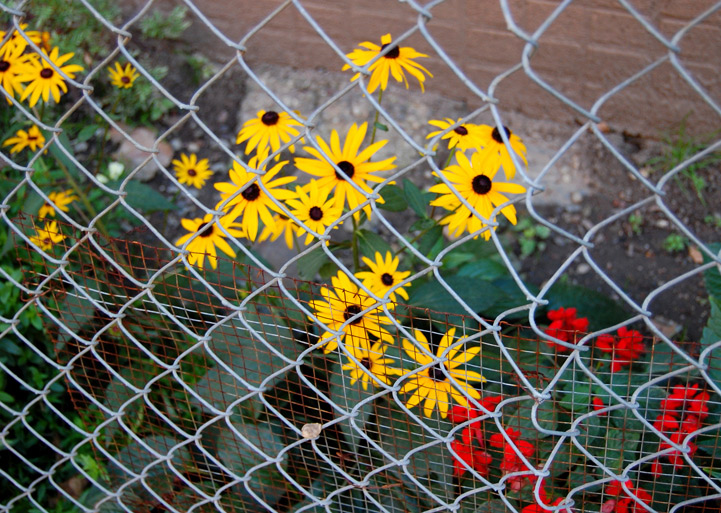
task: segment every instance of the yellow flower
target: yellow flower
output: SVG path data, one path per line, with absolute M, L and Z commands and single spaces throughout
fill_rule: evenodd
M 14 46 L 9 43 L 7 43 L 0 52 L 0 86 L 14 99 L 16 91 L 20 95 L 23 91 L 21 75 L 27 72 L 27 56 L 23 54 L 24 47 L 20 46 Z M 9 99 L 6 98 L 7 102 L 11 103 Z
M 181 154 L 180 160 L 174 159 L 172 162 L 176 177 L 181 184 L 190 185 L 198 189 L 202 188 L 207 180 L 214 172 L 208 168 L 208 159 L 202 159 L 198 161 L 196 156 L 193 152 L 189 157 L 185 154 Z
M 470 123 L 464 123 L 445 133 L 441 138 L 443 140 L 448 140 L 448 148 L 452 150 L 455 148 L 464 151 L 471 149 L 481 149 L 483 146 L 483 139 L 480 134 L 478 126 Z M 429 139 L 437 135 L 442 133 L 455 124 L 460 123 L 462 118 L 454 121 L 449 117 L 444 120 L 430 120 L 428 124 L 442 129 L 431 133 L 425 138 Z
M 50 202 L 46 202 L 40 207 L 38 216 L 41 220 L 48 216 L 53 217 L 56 215 L 55 208 L 65 212 L 69 211 L 68 205 L 78 199 L 74 194 L 73 189 L 58 192 L 54 191 L 49 193 L 48 196 Z
M 515 175 L 516 170 L 507 148 L 497 127 L 493 127 L 486 125 L 478 125 L 478 132 L 482 140 L 484 148 L 495 152 L 500 160 L 500 164 L 503 168 L 507 179 L 512 179 Z M 526 147 L 520 138 L 504 126 L 503 128 L 508 138 L 511 147 L 524 163 L 527 167 Z
M 473 359 L 480 351 L 480 345 L 463 351 L 456 347 L 449 349 L 453 343 L 456 328 L 450 328 L 440 341 L 434 358 L 427 340 L 422 332 L 414 330 L 415 343 L 404 338 L 403 347 L 405 354 L 418 364 L 422 365 L 433 364 L 412 376 L 401 389 L 401 393 L 413 393 L 406 403 L 407 408 L 412 408 L 424 401 L 424 415 L 430 418 L 437 404 L 442 417 L 446 418 L 451 402 L 449 396 L 457 403 L 464 407 L 469 408 L 467 396 L 480 400 L 480 393 L 467 381 L 480 382 L 487 382 L 485 378 L 477 372 L 459 369 L 461 365 Z
M 398 256 L 394 258 L 390 252 L 386 252 L 385 259 L 379 252 L 375 252 L 375 262 L 364 256 L 363 261 L 370 269 L 370 271 L 358 272 L 354 275 L 358 278 L 361 279 L 364 285 L 380 297 L 384 297 L 396 284 L 404 280 L 411 274 L 410 271 L 398 271 L 399 260 Z M 408 301 L 409 296 L 402 286 L 389 293 L 389 298 L 392 302 L 396 300 L 396 293 Z
M 337 220 L 342 215 L 342 206 L 338 206 L 332 198 L 328 200 L 329 189 L 319 189 L 317 180 L 312 180 L 309 184 L 304 187 L 296 187 L 296 197 L 288 200 L 287 203 L 292 212 L 303 224 L 299 226 L 298 235 L 301 236 L 306 233 L 305 245 L 309 245 L 314 238 L 312 234 L 308 229 L 320 234 L 323 234 L 328 226 Z
M 11 137 L 4 141 L 3 146 L 15 145 L 10 150 L 11 154 L 20 152 L 27 147 L 34 151 L 42 147 L 45 143 L 45 138 L 36 125 L 33 125 L 27 132 L 21 129 L 17 131 L 14 137 Z
M 448 225 L 449 235 L 456 238 L 461 236 L 464 231 L 471 233 L 478 231 L 487 226 L 458 200 L 456 203 L 455 210 L 439 221 L 442 226 Z M 479 234 L 486 240 L 490 240 L 491 235 L 490 229 Z M 478 237 L 477 234 L 474 239 Z
M 494 207 L 510 201 L 503 193 L 519 194 L 525 192 L 525 188 L 518 184 L 493 181 L 500 167 L 499 161 L 493 149 L 484 149 L 483 151 L 473 153 L 470 161 L 461 150 L 456 153 L 457 165 L 450 166 L 441 172 L 451 183 L 456 190 L 484 219 L 480 220 L 481 224 L 492 220 Z M 431 187 L 429 191 L 441 195 L 430 203 L 433 206 L 439 206 L 451 211 L 464 211 L 470 214 L 470 210 L 461 203 L 456 195 L 444 182 Z M 512 205 L 506 205 L 500 211 L 512 224 L 516 225 L 516 208 Z M 464 214 L 458 214 L 461 219 Z
M 29 59 L 26 70 L 17 78 L 23 82 L 30 82 L 26 87 L 21 96 L 21 100 L 28 98 L 30 107 L 34 107 L 40 98 L 47 102 L 51 94 L 56 103 L 60 101 L 61 91 L 66 94 L 67 88 L 65 80 L 55 69 L 50 66 L 50 61 L 70 78 L 75 79 L 75 73 L 83 70 L 82 66 L 75 64 L 62 65 L 73 57 L 75 53 L 69 53 L 59 57 L 59 49 L 55 46 L 49 56 L 44 50 L 41 59 Z
M 273 215 L 274 225 L 266 225 L 258 238 L 258 243 L 267 240 L 275 241 L 282 235 L 284 235 L 284 240 L 288 248 L 292 250 L 294 246 L 295 237 L 298 227 L 293 220 L 282 214 Z
M 280 112 L 259 110 L 256 118 L 246 121 L 237 136 L 236 145 L 248 140 L 244 153 L 249 154 L 256 148 L 259 155 L 267 155 L 269 147 L 274 152 L 278 150 L 282 144 L 287 143 L 294 137 L 300 134 L 299 130 L 295 128 L 304 126 L 294 119 L 286 112 Z M 288 149 L 293 153 L 295 149 L 292 144 Z M 276 160 L 281 157 L 278 153 Z
M 398 368 L 388 367 L 394 360 L 385 357 L 385 352 L 389 346 L 381 341 L 378 341 L 369 348 L 358 348 L 349 346 L 348 351 L 360 362 L 361 366 L 349 359 L 347 363 L 343 365 L 342 370 L 349 372 L 351 380 L 349 385 L 353 386 L 359 379 L 364 390 L 368 390 L 368 384 L 370 383 L 377 387 L 377 382 L 370 376 L 372 375 L 386 385 L 390 384 L 389 376 L 398 376 L 402 375 L 402 371 Z
M 259 218 L 267 226 L 274 226 L 275 222 L 271 211 L 282 213 L 281 209 L 273 200 L 287 200 L 293 196 L 293 192 L 280 187 L 296 180 L 296 178 L 291 176 L 273 179 L 288 161 L 277 163 L 273 168 L 261 175 L 246 171 L 241 165 L 234 161 L 233 168 L 228 171 L 231 182 L 215 183 L 215 188 L 221 192 L 221 200 L 216 206 L 216 210 L 228 198 L 235 195 L 223 208 L 227 213 L 232 208 L 230 215 L 234 217 L 242 216 L 242 226 L 246 235 L 251 241 L 255 241 L 258 232 Z M 251 165 L 257 162 L 257 159 L 251 159 Z M 257 183 L 262 182 L 263 188 Z
M 315 158 L 296 158 L 295 163 L 297 168 L 309 174 L 320 178 L 318 184 L 320 188 L 335 189 L 335 200 L 338 205 L 343 206 L 347 197 L 349 209 L 354 209 L 366 200 L 366 195 L 372 194 L 372 190 L 364 181 L 381 182 L 385 179 L 372 174 L 376 172 L 391 170 L 396 167 L 394 163 L 396 157 L 370 162 L 373 155 L 387 144 L 387 140 L 379 141 L 360 151 L 367 129 L 367 123 L 363 123 L 359 128 L 355 123 L 351 126 L 342 149 L 337 131 L 332 130 L 329 146 L 319 135 L 316 140 L 321 149 L 331 159 L 332 164 L 315 148 L 307 146 L 303 148 Z M 342 175 L 337 172 L 333 164 L 342 170 L 348 178 L 365 193 L 357 191 Z M 362 208 L 370 219 L 371 213 L 371 208 L 369 203 Z M 357 221 L 360 217 L 360 211 L 356 211 L 353 216 Z M 383 199 L 379 197 L 376 201 L 383 204 Z
M 343 332 L 340 336 L 348 350 L 359 349 L 369 349 L 371 343 L 370 334 L 377 340 L 389 342 L 393 340 L 393 336 L 380 326 L 390 324 L 391 320 L 385 316 L 380 306 L 361 289 L 352 282 L 345 273 L 339 271 L 336 277 L 331 280 L 333 288 L 321 287 L 321 294 L 324 300 L 314 300 L 309 303 L 310 308 L 314 310 L 315 317 L 327 327 L 328 331 L 321 336 L 319 342 L 325 343 L 324 352 L 329 353 L 335 350 L 338 346 L 338 339 L 332 331 L 338 331 Z M 358 317 L 358 314 L 370 308 L 371 310 Z
M 119 88 L 130 88 L 133 86 L 134 82 L 140 75 L 131 63 L 126 63 L 125 66 L 121 66 L 118 62 L 115 62 L 115 70 L 111 67 L 107 68 L 111 78 L 111 84 Z
M 46 222 L 43 228 L 36 228 L 36 235 L 30 237 L 31 242 L 39 247 L 44 251 L 48 251 L 52 249 L 53 245 L 62 241 L 66 238 L 60 231 L 55 220 L 51 222 Z
M 20 52 L 24 51 L 27 46 L 27 42 L 23 36 L 16 30 L 14 30 L 8 42 L 0 48 L 0 55 L 14 47 L 16 48 L 20 48 Z M 24 35 L 30 39 L 35 44 L 39 45 L 43 42 L 42 34 L 38 31 L 25 31 L 29 24 L 21 24 L 20 28 L 24 33 Z M 6 37 L 7 32 L 0 30 L 0 42 Z
M 418 52 L 410 47 L 399 47 L 395 44 L 391 49 L 367 68 L 371 73 L 368 90 L 371 94 L 380 86 L 381 90 L 386 90 L 390 74 L 398 82 L 404 82 L 407 89 L 409 86 L 404 71 L 406 71 L 418 80 L 422 91 L 424 90 L 425 73 L 432 77 L 431 73 L 421 65 L 412 60 L 429 56 Z M 361 67 L 365 66 L 384 49 L 391 45 L 392 39 L 390 33 L 381 37 L 381 46 L 367 41 L 360 44 L 362 48 L 356 49 L 346 55 L 354 64 Z M 361 75 L 357 72 L 350 80 L 354 81 Z M 341 70 L 346 70 L 350 68 L 347 63 Z
M 186 243 L 191 237 L 196 236 L 188 244 L 186 248 L 189 252 L 188 263 L 202 270 L 204 266 L 204 258 L 208 256 L 208 261 L 214 270 L 217 266 L 217 258 L 216 247 L 232 258 L 236 256 L 235 252 L 225 239 L 226 235 L 219 227 L 218 222 L 232 237 L 243 238 L 245 234 L 238 224 L 234 223 L 234 219 L 226 215 L 213 222 L 213 214 L 206 214 L 203 219 L 198 218 L 192 219 L 181 219 L 181 225 L 190 232 L 176 241 L 175 245 L 179 247 Z

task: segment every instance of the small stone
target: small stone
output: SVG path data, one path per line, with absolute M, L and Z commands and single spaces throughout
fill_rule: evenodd
M 586 274 L 591 270 L 591 266 L 586 263 L 582 263 L 577 266 L 576 270 L 577 274 L 582 275 Z
M 192 153 L 196 153 L 200 150 L 200 145 L 198 141 L 194 141 L 187 144 L 187 151 L 191 152 Z
M 656 227 L 666 229 L 664 228 L 668 228 L 670 226 L 670 222 L 668 220 L 664 219 L 659 219 L 654 223 Z
M 603 122 L 598 123 L 597 126 L 598 130 L 602 133 L 607 134 L 605 133 L 610 133 L 611 129 L 607 123 L 602 121 Z
M 171 145 L 174 151 L 179 151 L 183 147 L 183 143 L 181 139 L 179 138 L 173 138 L 170 142 Z
M 137 147 L 137 145 L 147 148 L 152 148 L 156 142 L 156 133 L 147 128 L 141 127 L 133 130 L 130 134 L 133 141 L 124 138 L 120 146 L 115 155 L 115 159 L 120 161 L 126 165 L 126 171 L 131 172 L 145 161 L 152 154 Z M 157 163 L 151 159 L 140 168 L 132 177 L 143 182 L 152 180 L 159 169 Z M 171 161 L 173 153 L 172 145 L 164 141 L 160 141 L 157 145 L 158 150 L 156 157 L 162 166 L 168 166 Z
M 681 332 L 682 326 L 674 321 L 660 316 L 656 316 L 650 320 L 654 325 L 662 334 L 668 338 L 671 338 Z
M 691 245 L 688 250 L 689 257 L 690 257 L 692 261 L 696 264 L 702 264 L 703 262 L 703 256 L 699 249 L 695 246 Z
M 81 153 L 87 151 L 88 147 L 88 143 L 84 141 L 77 143 L 74 148 L 76 152 Z
M 227 110 L 224 110 L 219 113 L 217 117 L 217 121 L 222 124 L 224 123 L 228 120 L 229 114 Z
M 310 423 L 306 424 L 302 427 L 301 433 L 304 439 L 310 439 L 317 438 L 320 434 L 322 430 L 322 425 L 318 423 Z
M 583 201 L 583 196 L 580 192 L 576 191 L 572 193 L 570 198 L 573 204 L 579 204 Z

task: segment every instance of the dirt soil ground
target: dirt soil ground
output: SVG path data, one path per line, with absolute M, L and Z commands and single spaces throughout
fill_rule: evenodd
M 684 174 L 665 183 L 663 199 L 653 200 L 599 229 L 593 238 L 594 247 L 587 254 L 639 306 L 652 297 L 647 306 L 661 328 L 677 339 L 698 340 L 708 315 L 708 304 L 701 274 L 692 275 L 657 295 L 658 288 L 700 266 L 701 254 L 663 210 L 663 205 L 699 240 L 707 244 L 721 240 L 721 176 L 718 162 L 696 171 L 707 183 L 700 197 Z M 581 238 L 594 226 L 626 208 L 654 195 L 640 180 L 631 174 L 594 134 L 585 133 L 544 176 L 545 191 L 533 197 L 534 208 L 540 217 Z M 258 110 L 274 108 L 268 95 L 236 65 L 206 90 L 198 99 L 199 115 L 208 128 L 237 153 L 242 149 L 234 144 L 238 128 Z M 324 102 L 331 94 L 347 84 L 347 74 L 275 68 L 253 70 L 288 105 L 307 114 Z M 391 93 L 398 101 L 383 104 L 415 139 L 421 143 L 429 131 L 427 120 L 466 115 L 470 110 L 463 104 L 435 95 L 396 88 Z M 568 138 L 579 128 L 528 119 L 510 112 L 503 112 L 504 120 L 528 145 L 529 176 L 536 177 Z M 213 181 L 226 181 L 229 159 L 199 125 L 190 119 L 169 137 L 177 158 L 181 151 L 198 153 L 199 158 L 208 158 L 215 173 Z M 544 249 L 521 261 L 521 270 L 528 281 L 540 286 L 554 274 L 578 246 L 567 238 L 552 232 Z M 650 166 L 649 161 L 663 154 L 664 146 L 657 141 L 619 133 L 606 132 L 607 141 L 639 169 L 652 185 L 663 177 L 662 164 Z M 372 118 L 372 107 L 355 91 L 329 107 L 316 120 L 321 134 L 327 135 L 333 127 L 343 131 L 352 123 Z M 143 55 L 156 55 L 174 71 L 163 84 L 181 99 L 188 102 L 199 86 L 187 79 L 191 71 L 179 52 L 152 52 L 153 48 L 143 48 Z M 577 257 L 565 272 L 571 281 L 619 298 L 582 256 Z M 390 131 L 388 149 L 397 155 L 400 167 L 418 158 L 416 151 Z M 259 250 L 274 265 L 282 264 L 291 253 L 280 243 L 260 245 Z M 199 216 L 194 205 L 180 196 L 180 210 L 171 214 L 169 226 L 179 227 L 179 218 Z M 217 192 L 208 184 L 196 197 L 210 208 L 217 202 Z M 430 170 L 413 170 L 412 179 L 420 186 L 431 184 Z M 668 238 L 672 233 L 683 236 L 677 250 L 669 246 Z M 161 190 L 168 190 L 168 180 L 157 176 L 152 183 Z M 519 218 L 528 215 L 519 203 Z M 489 115 L 477 121 L 491 123 Z M 513 249 L 520 254 L 517 243 Z

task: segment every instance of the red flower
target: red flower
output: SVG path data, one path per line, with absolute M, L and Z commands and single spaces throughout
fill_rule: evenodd
M 486 413 L 470 407 L 464 407 L 460 405 L 455 405 L 449 413 L 448 417 L 451 422 L 456 423 L 460 423 L 475 419 Z M 470 445 L 474 436 L 482 448 L 485 445 L 483 429 L 480 421 L 472 423 L 462 431 L 462 435 L 463 443 Z M 494 412 L 496 407 L 502 400 L 503 396 L 493 396 L 481 399 L 480 404 L 489 411 Z
M 495 448 L 503 448 L 506 444 L 506 440 L 501 433 L 494 433 L 489 440 L 491 446 Z M 522 432 L 512 429 L 514 428 L 506 428 L 506 432 L 511 440 L 514 442 L 520 438 Z
M 684 459 L 681 450 L 674 450 L 665 455 L 676 468 L 684 466 Z M 681 431 L 674 433 L 669 437 L 672 442 L 681 446 L 686 435 Z M 696 443 L 688 442 L 688 447 L 690 448 L 689 457 L 693 457 L 697 449 Z M 660 443 L 660 450 L 671 448 L 673 446 L 663 441 Z
M 659 431 L 666 432 L 674 430 L 679 427 L 679 423 L 677 419 L 671 415 L 667 414 L 662 414 L 664 415 L 659 415 L 653 425 L 655 429 Z
M 606 406 L 601 398 L 597 397 L 593 397 L 592 400 L 592 404 L 595 411 L 603 410 Z M 603 416 L 607 415 L 607 411 L 603 413 L 599 414 L 599 416 Z
M 708 410 L 707 403 L 710 398 L 709 392 L 705 392 L 698 393 L 698 383 L 690 386 L 677 385 L 673 387 L 673 393 L 660 404 L 663 411 L 675 415 L 679 409 L 681 414 L 689 413 L 697 416 L 699 420 L 705 419 L 708 415 Z
M 681 432 L 686 434 L 693 432 L 697 430 L 701 427 L 701 421 L 699 417 L 695 415 L 687 415 L 682 423 L 681 428 Z
M 621 481 L 614 481 L 605 488 L 605 493 L 615 498 L 607 500 L 602 506 L 601 513 L 646 513 L 646 510 L 633 498 L 624 491 L 622 486 Z M 642 489 L 634 489 L 630 480 L 625 482 L 628 489 L 641 501 L 647 504 L 651 503 L 652 497 L 648 492 Z M 616 499 L 622 492 L 627 496 L 619 500 Z
M 461 478 L 467 469 L 461 462 L 462 461 L 482 475 L 487 476 L 489 473 L 489 466 L 492 461 L 491 456 L 483 450 L 479 450 L 458 440 L 454 440 L 451 445 L 457 456 L 454 456 L 454 475 Z
M 566 309 L 562 307 L 557 310 L 548 311 L 547 317 L 552 321 L 544 332 L 550 336 L 565 342 L 574 343 L 578 332 L 586 332 L 588 328 L 589 322 L 587 318 L 576 318 L 577 308 L 570 308 Z M 560 352 L 569 352 L 572 350 L 549 340 L 548 344 L 555 348 Z
M 622 327 L 617 330 L 618 339 L 611 335 L 605 334 L 598 337 L 596 341 L 596 346 L 603 352 L 612 354 L 611 372 L 615 372 L 626 366 L 631 365 L 631 363 L 645 352 L 645 348 L 643 344 L 643 337 L 640 332 L 633 330 L 629 330 L 625 327 Z

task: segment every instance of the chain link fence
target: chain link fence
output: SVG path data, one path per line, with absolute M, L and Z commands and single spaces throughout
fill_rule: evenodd
M 404 2 L 418 17 L 412 28 L 364 49 L 375 53 L 361 62 L 332 40 L 299 0 L 282 2 L 239 41 L 230 40 L 213 25 L 200 3 L 184 2 L 188 18 L 212 31 L 217 43 L 237 52 L 233 59 L 203 77 L 188 103 L 180 100 L 128 44 L 152 15 L 151 1 L 121 23 L 104 15 L 106 4 L 80 1 L 72 8 L 98 23 L 112 43 L 80 72 L 53 58 L 32 3 L 0 4 L 5 23 L 2 45 L 16 43 L 55 73 L 63 98 L 50 118 L 50 87 L 42 101 L 2 82 L 8 134 L 30 122 L 46 135 L 27 155 L 4 146 L 2 222 L 8 234 L 2 254 L 13 254 L 17 267 L 1 266 L 7 307 L 0 317 L 3 340 L 1 511 L 289 511 L 372 512 L 619 511 L 718 511 L 721 495 L 719 352 L 720 248 L 684 224 L 667 204 L 681 174 L 719 151 L 719 139 L 693 151 L 660 174 L 650 176 L 613 146 L 599 112 L 605 103 L 663 64 L 668 65 L 719 116 L 719 104 L 683 64 L 682 39 L 721 10 L 718 2 L 668 37 L 627 1 L 618 2 L 668 52 L 605 91 L 590 109 L 577 104 L 534 70 L 534 55 L 545 32 L 572 2 L 561 2 L 533 34 L 518 27 L 509 2 L 499 0 L 509 31 L 526 44 L 516 66 L 497 76 L 486 91 L 469 79 L 428 31 L 440 2 Z M 357 78 L 329 94 L 315 111 L 298 113 L 260 79 L 246 60 L 245 44 L 285 10 L 296 10 Z M 556 165 L 573 144 L 590 133 L 620 162 L 644 196 L 579 232 L 549 221 L 536 206 Z M 652 204 L 702 255 L 693 268 L 635 298 L 593 256 L 603 230 Z M 421 82 L 434 80 L 417 67 L 403 40 L 420 36 L 444 65 L 443 74 L 455 75 L 483 104 L 457 121 L 450 119 L 428 140 L 410 133 L 388 108 L 392 94 L 373 73 L 387 63 L 386 83 L 404 71 Z M 581 119 L 581 125 L 537 174 L 529 173 L 518 131 L 508 131 L 496 89 L 512 74 L 523 74 Z M 233 70 L 240 70 L 272 99 L 273 108 L 258 114 L 261 123 L 271 112 L 293 130 L 267 139 L 273 150 L 252 160 L 210 128 L 199 105 L 203 94 Z M 455 156 L 459 170 L 464 157 L 444 152 L 447 140 L 485 117 L 502 154 L 506 197 L 482 207 L 446 171 Z M 176 175 L 159 147 L 190 122 L 201 129 L 204 140 L 246 181 L 220 190 L 224 196 L 207 201 Z M 330 174 L 356 201 L 327 224 L 284 199 L 276 154 L 313 170 L 308 154 L 329 162 Z M 539 288 L 530 283 L 504 240 L 501 213 L 515 225 L 515 204 L 523 205 L 534 221 L 573 246 L 567 258 Z M 712 318 L 700 343 L 680 342 L 657 327 L 653 301 L 685 281 L 706 275 Z M 101 100 L 101 78 L 118 59 L 138 70 L 115 69 L 120 84 L 148 83 L 144 101 L 166 106 L 157 119 L 165 131 L 144 142 L 117 118 L 118 104 Z M 353 94 L 377 113 L 356 144 L 328 134 L 318 120 L 334 103 Z M 414 160 L 394 168 L 372 184 L 352 180 L 362 164 L 381 167 L 395 154 L 389 145 L 358 156 L 365 135 L 377 145 L 388 131 L 413 150 Z M 143 157 L 120 178 L 94 152 L 79 150 L 78 141 L 104 149 L 111 130 L 117 139 L 109 145 L 130 144 Z M 278 270 L 271 267 L 248 240 L 287 237 L 297 250 Z M 616 302 L 563 281 L 570 265 L 585 262 Z M 187 207 L 186 238 L 168 220 L 163 204 L 171 195 Z M 253 223 L 249 212 L 228 221 L 228 209 L 264 194 L 268 202 Z M 168 186 L 163 195 L 135 181 L 152 165 Z M 391 281 L 381 292 L 359 274 L 361 259 Z M 442 216 L 439 186 L 454 198 L 453 209 L 468 213 L 462 220 Z M 83 207 L 70 211 L 54 190 L 57 182 L 81 192 L 73 199 Z M 387 249 L 401 256 L 409 272 L 373 259 Z M 420 168 L 434 171 L 431 194 L 413 184 Z M 494 187 L 497 179 L 469 175 L 473 191 Z M 307 199 L 331 211 L 330 197 L 310 188 Z M 324 285 L 292 275 L 293 264 L 306 276 L 326 276 Z M 95 120 L 89 132 L 73 126 L 83 115 Z M 38 209 L 50 207 L 57 220 L 38 219 Z M 0 62 L 13 66 L 19 55 L 7 50 Z M 44 370 L 31 375 L 22 370 L 31 360 Z M 409 227 L 401 212 L 415 212 L 416 224 Z M 43 347 L 30 332 L 50 338 Z

